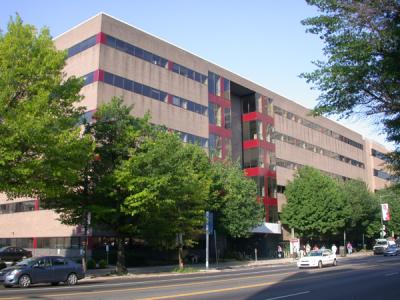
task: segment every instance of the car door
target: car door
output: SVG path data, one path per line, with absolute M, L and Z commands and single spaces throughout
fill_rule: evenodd
M 330 256 L 330 251 L 324 251 L 323 254 L 323 258 L 322 258 L 324 266 L 325 265 L 332 264 L 333 262 L 333 258 L 331 254 Z
M 61 281 L 65 281 L 70 269 L 70 265 L 69 267 L 68 262 L 65 258 L 61 257 L 53 257 L 52 260 L 53 272 L 55 281 L 59 282 Z
M 52 267 L 50 258 L 46 257 L 42 257 L 44 258 L 39 258 L 36 263 L 32 266 L 31 273 L 31 277 L 33 282 L 36 283 L 46 282 L 50 282 L 54 281 L 53 278 L 53 269 Z

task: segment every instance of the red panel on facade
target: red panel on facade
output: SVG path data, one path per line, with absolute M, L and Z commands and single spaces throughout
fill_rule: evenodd
M 95 71 L 94 72 L 94 82 L 97 81 L 104 81 L 104 71 L 99 69 Z
M 249 177 L 259 176 L 263 176 L 265 172 L 265 168 L 255 167 L 253 168 L 248 168 L 244 169 L 245 175 Z
M 273 206 L 277 206 L 277 199 L 275 198 L 265 198 L 264 204 L 265 203 L 266 205 Z
M 212 124 L 209 124 L 209 132 L 220 136 L 222 137 L 231 138 L 232 136 L 232 134 L 231 130 L 226 129 Z
M 33 249 L 37 249 L 37 238 L 34 237 L 33 240 Z
M 245 122 L 251 122 L 249 121 L 259 120 L 264 122 L 268 124 L 274 125 L 274 119 L 270 116 L 264 115 L 258 112 L 249 112 L 251 113 L 243 114 L 242 117 L 242 121 Z
M 256 140 L 247 140 L 243 142 L 243 146 L 244 150 L 254 148 L 261 147 L 266 150 L 268 151 L 275 152 L 275 144 L 269 143 L 264 141 Z
M 101 32 L 97 34 L 96 37 L 96 44 L 100 43 L 105 44 L 106 44 L 106 35 L 102 32 Z
M 168 61 L 168 70 L 170 70 L 170 72 L 173 68 L 173 62 L 172 61 Z
M 222 97 L 214 95 L 209 93 L 209 98 L 208 96 L 209 102 L 217 104 L 224 108 L 230 108 L 231 106 L 231 101 L 227 100 Z
M 39 199 L 35 199 L 34 202 L 34 210 L 39 210 Z

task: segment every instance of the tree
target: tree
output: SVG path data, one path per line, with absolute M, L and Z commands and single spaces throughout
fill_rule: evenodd
M 183 247 L 190 247 L 195 244 L 195 240 L 203 230 L 205 201 L 208 195 L 209 183 L 208 173 L 210 165 L 209 159 L 203 149 L 198 146 L 189 144 L 183 144 L 176 134 L 160 129 L 155 135 L 144 140 L 140 147 L 133 148 L 130 157 L 120 168 L 117 175 L 119 185 L 124 187 L 124 194 L 128 195 L 125 199 L 125 212 L 134 217 L 140 214 L 141 220 L 139 226 L 140 234 L 149 244 L 168 249 L 178 248 L 179 266 L 183 269 Z
M 93 227 L 105 228 L 115 234 L 117 241 L 117 262 L 116 269 L 117 273 L 126 273 L 124 245 L 125 237 L 135 235 L 137 231 L 138 219 L 134 214 L 128 214 L 125 200 L 128 195 L 124 189 L 117 182 L 117 170 L 129 157 L 132 151 L 141 144 L 142 140 L 147 134 L 151 134 L 151 128 L 147 118 L 136 118 L 130 115 L 131 108 L 124 105 L 122 99 L 113 98 L 110 103 L 101 104 L 94 115 L 95 122 L 86 126 L 85 134 L 91 137 L 96 142 L 95 154 L 89 162 L 81 167 L 81 180 L 77 186 L 71 190 L 68 196 L 55 199 L 48 203 L 48 207 L 54 209 L 61 214 L 62 222 L 68 224 L 87 224 L 87 213 L 90 212 Z
M 364 182 L 357 180 L 349 180 L 343 182 L 340 186 L 342 190 L 344 199 L 351 209 L 351 214 L 346 223 L 346 232 L 349 239 L 359 239 L 364 233 L 368 237 L 373 237 L 379 230 L 380 224 L 378 214 L 379 216 L 379 206 L 375 195 L 369 191 L 367 186 Z
M 321 173 L 317 170 L 311 167 L 306 166 L 298 170 L 293 181 L 286 186 L 285 195 L 288 203 L 283 207 L 281 217 L 282 223 L 286 225 L 290 228 L 294 228 L 301 236 L 311 238 L 318 238 L 329 235 L 336 234 L 344 229 L 346 220 L 350 215 L 350 210 L 348 206 L 345 202 L 338 183 L 330 177 Z
M 390 217 L 391 217 L 390 221 L 384 222 L 386 226 L 386 231 L 389 236 L 391 236 L 392 231 L 396 236 L 400 236 L 400 188 L 397 184 L 397 186 L 390 187 L 379 191 L 377 195 L 377 199 L 379 204 L 384 203 L 388 203 L 389 207 Z M 381 218 L 381 212 L 379 209 L 378 217 Z M 375 236 L 380 230 L 374 232 Z
M 264 221 L 265 213 L 262 202 L 257 201 L 256 186 L 255 182 L 245 176 L 243 171 L 240 167 L 238 163 L 234 163 L 230 161 L 217 161 L 213 163 L 211 170 L 211 178 L 212 182 L 210 190 L 210 195 L 207 202 L 207 210 L 214 212 L 215 224 L 217 230 L 234 238 L 247 237 L 250 233 L 251 229 L 259 225 Z
M 19 196 L 40 197 L 42 201 L 52 197 L 57 197 L 62 194 L 78 181 L 81 164 L 86 162 L 91 156 L 92 144 L 91 140 L 80 136 L 79 118 L 83 113 L 83 107 L 77 107 L 81 98 L 79 94 L 83 81 L 73 77 L 67 78 L 62 71 L 65 64 L 66 53 L 56 50 L 48 30 L 43 28 L 39 33 L 33 26 L 23 24 L 21 18 L 17 15 L 14 19 L 10 19 L 7 32 L 0 35 L 0 191 L 6 192 L 10 197 Z
M 306 0 L 308 4 L 316 6 L 322 13 L 321 15 L 303 20 L 302 24 L 308 26 L 307 32 L 318 35 L 325 43 L 324 52 L 328 61 L 318 61 L 313 63 L 318 67 L 314 72 L 302 74 L 305 79 L 321 91 L 317 105 L 313 111 L 317 114 L 337 114 L 342 117 L 347 117 L 356 113 L 369 116 L 374 116 L 378 122 L 382 122 L 389 141 L 393 141 L 397 146 L 400 142 L 400 25 L 400 2 L 396 0 L 367 1 L 355 0 Z M 393 158 L 399 171 L 400 148 L 397 150 Z

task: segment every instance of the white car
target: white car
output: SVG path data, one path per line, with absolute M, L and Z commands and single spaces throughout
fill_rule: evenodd
M 321 268 L 324 266 L 329 265 L 336 266 L 337 264 L 336 254 L 331 251 L 332 250 L 317 250 L 311 251 L 308 255 L 301 258 L 297 263 L 298 268 L 315 267 Z

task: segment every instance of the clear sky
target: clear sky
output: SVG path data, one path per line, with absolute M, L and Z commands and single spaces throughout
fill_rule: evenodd
M 1 0 L 0 5 L 0 28 L 5 32 L 9 17 L 18 12 L 24 21 L 39 28 L 47 26 L 54 37 L 100 12 L 104 12 L 206 59 L 265 87 L 308 108 L 312 108 L 316 103 L 319 91 L 312 91 L 304 79 L 297 77 L 300 73 L 314 70 L 311 61 L 325 58 L 322 51 L 323 43 L 318 37 L 305 32 L 305 27 L 300 24 L 301 20 L 317 14 L 316 9 L 307 5 L 304 0 L 204 0 L 200 1 L 190 0 L 77 0 Z M 392 148 L 385 140 L 385 135 L 379 135 L 379 127 L 372 122 L 360 121 L 355 118 L 349 120 L 339 120 L 341 124 Z

